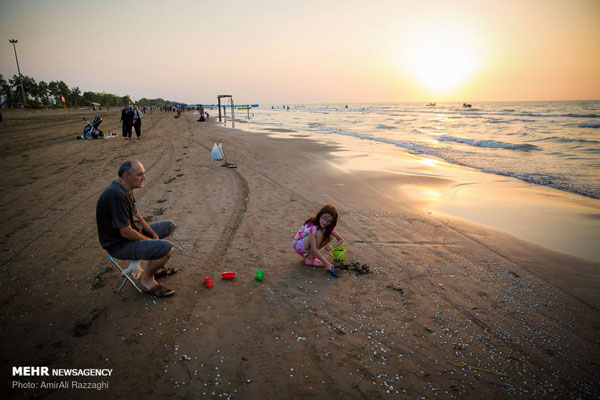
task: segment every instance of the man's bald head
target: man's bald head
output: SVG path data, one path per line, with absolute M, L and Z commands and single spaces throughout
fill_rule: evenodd
M 146 179 L 145 170 L 142 164 L 137 160 L 127 160 L 119 166 L 118 173 L 120 183 L 128 190 L 130 190 L 143 187 L 144 182 Z
M 125 160 L 119 167 L 118 172 L 118 176 L 121 177 L 125 173 L 126 173 L 131 176 L 131 170 L 141 164 L 138 160 Z

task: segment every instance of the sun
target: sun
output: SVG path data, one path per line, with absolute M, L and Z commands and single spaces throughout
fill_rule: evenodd
M 472 37 L 459 30 L 437 26 L 433 29 L 429 28 L 421 32 L 412 32 L 405 38 L 404 49 L 400 62 L 405 73 L 415 83 L 433 94 L 440 95 L 447 94 L 458 89 L 472 80 L 480 68 L 481 60 L 477 37 Z

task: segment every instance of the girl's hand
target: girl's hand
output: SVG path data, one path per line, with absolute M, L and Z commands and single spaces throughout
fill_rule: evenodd
M 332 251 L 332 249 L 331 244 L 330 246 L 329 244 L 325 246 L 324 249 L 324 250 L 328 252 Z

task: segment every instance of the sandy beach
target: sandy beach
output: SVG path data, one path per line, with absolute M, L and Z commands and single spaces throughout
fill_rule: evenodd
M 141 141 L 118 138 L 94 141 L 74 140 L 93 112 L 81 110 L 64 115 L 61 111 L 3 112 L 0 135 L 4 173 L 0 202 L 2 219 L 0 283 L 1 291 L 2 386 L 8 398 L 181 398 L 298 399 L 454 398 L 461 399 L 520 398 L 594 399 L 600 395 L 600 266 L 597 245 L 600 201 L 475 172 L 398 151 L 388 151 L 384 144 L 363 146 L 355 140 L 342 143 L 269 130 L 249 133 L 208 123 L 197 122 L 198 115 L 188 111 L 176 120 L 171 113 L 145 114 Z M 116 295 L 121 278 L 98 243 L 95 219 L 96 199 L 115 177 L 119 163 L 128 158 L 140 159 L 147 171 L 146 187 L 135 192 L 139 211 L 151 222 L 172 218 L 177 224 L 174 255 L 169 264 L 180 272 L 162 281 L 177 294 L 164 300 L 138 293 L 129 285 Z M 305 219 L 329 202 L 340 210 L 338 229 L 346 240 L 346 262 L 369 266 L 366 275 L 340 269 L 336 279 L 319 268 L 305 266 L 290 246 L 292 238 Z M 46 366 L 50 368 L 112 369 L 111 377 L 14 377 L 11 370 L 18 366 Z M 100 390 L 75 388 L 40 388 L 42 382 L 72 381 L 109 384 Z M 99 113 L 105 119 L 100 129 L 120 132 L 120 110 Z M 209 156 L 214 142 L 222 142 L 227 161 L 238 168 L 224 168 Z M 223 271 L 235 271 L 235 280 L 220 280 Z M 527 217 L 527 230 L 509 227 Z M 265 281 L 254 280 L 257 269 L 264 269 Z M 203 286 L 207 275 L 215 278 L 213 288 Z M 21 388 L 14 384 L 29 382 L 36 388 Z

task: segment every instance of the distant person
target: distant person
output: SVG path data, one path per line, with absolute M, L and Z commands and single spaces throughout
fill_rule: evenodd
M 133 112 L 134 117 L 133 120 L 133 126 L 135 129 L 137 139 L 140 140 L 141 138 L 141 133 L 142 117 L 142 113 L 138 106 L 136 105 Z
M 97 228 L 100 244 L 109 254 L 118 259 L 125 260 L 147 260 L 147 264 L 141 276 L 141 289 L 146 293 L 160 297 L 171 296 L 175 291 L 167 288 L 156 281 L 158 277 L 173 275 L 177 269 L 164 267 L 174 251 L 171 239 L 176 228 L 175 224 L 169 220 L 156 222 L 149 225 L 137 210 L 136 203 L 133 193 L 134 189 L 142 188 L 146 179 L 144 166 L 138 160 L 128 160 L 119 165 L 118 176 L 104 191 L 98 199 L 96 211 Z
M 322 250 L 329 252 L 334 247 L 340 246 L 344 241 L 341 235 L 334 230 L 337 223 L 338 215 L 336 208 L 332 205 L 324 205 L 316 216 L 307 219 L 295 236 L 292 242 L 293 247 L 298 254 L 303 257 L 306 265 L 315 266 L 323 266 L 331 273 L 335 276 L 334 266 L 324 257 Z M 328 244 L 334 237 L 336 242 L 333 246 Z
M 132 134 L 133 120 L 134 115 L 133 114 L 133 110 L 131 105 L 126 105 L 122 111 L 121 118 L 123 137 L 126 139 L 131 139 Z

